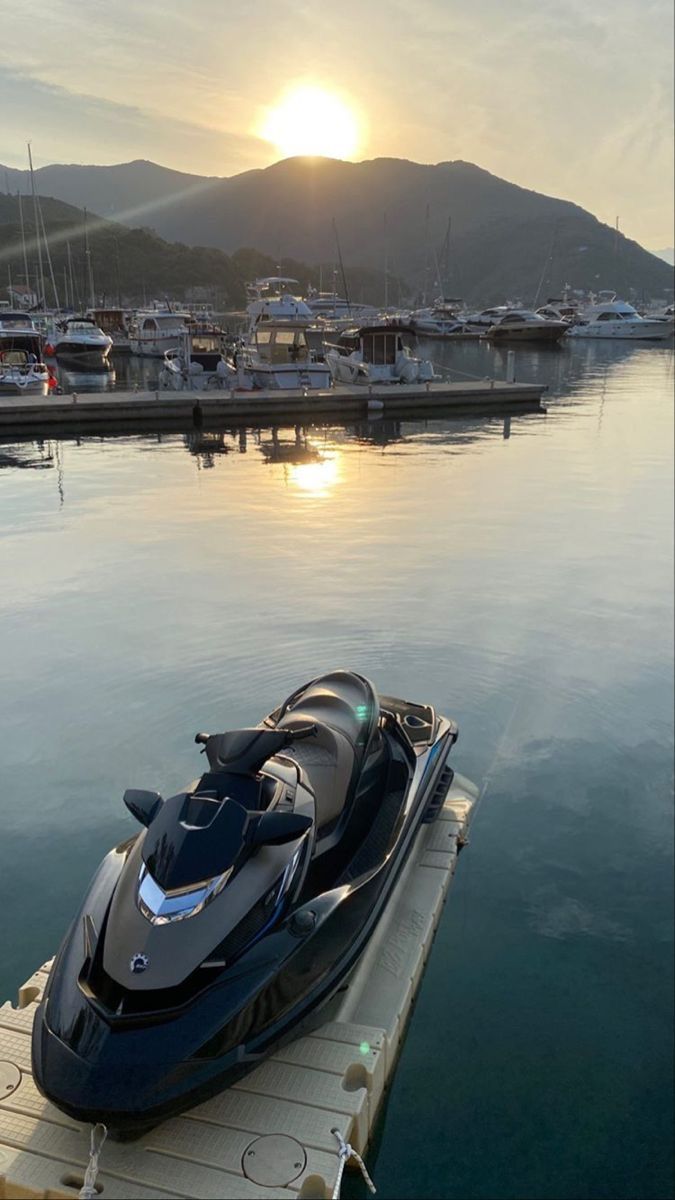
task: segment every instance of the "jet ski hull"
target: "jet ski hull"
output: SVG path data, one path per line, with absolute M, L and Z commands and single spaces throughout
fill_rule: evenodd
M 440 717 L 437 735 L 416 759 L 411 755 L 408 785 L 383 795 L 371 826 L 348 865 L 327 889 L 291 907 L 274 925 L 230 962 L 204 962 L 177 988 L 156 992 L 130 992 L 106 977 L 101 965 L 113 897 L 134 849 L 134 840 L 113 850 L 103 862 L 56 959 L 33 1026 L 33 1068 L 38 1087 L 55 1105 L 79 1122 L 104 1122 L 116 1137 L 133 1139 L 163 1120 L 204 1101 L 232 1084 L 292 1037 L 320 1023 L 327 1005 L 345 983 L 372 936 L 423 821 L 433 810 L 438 791 L 452 780 L 446 759 L 457 735 L 456 726 Z

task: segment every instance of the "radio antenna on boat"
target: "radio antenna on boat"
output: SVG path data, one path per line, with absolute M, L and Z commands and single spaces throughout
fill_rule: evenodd
M 350 316 L 351 316 L 351 305 L 343 262 L 336 224 L 334 217 L 332 222 L 335 238 L 338 257 L 342 278 L 343 287 Z

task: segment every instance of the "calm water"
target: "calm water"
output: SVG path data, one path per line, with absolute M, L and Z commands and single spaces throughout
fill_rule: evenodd
M 99 856 L 133 828 L 120 799 L 128 784 L 170 791 L 197 772 L 193 732 L 254 721 L 304 679 L 339 664 L 360 669 L 387 691 L 433 702 L 461 724 L 454 766 L 481 784 L 483 795 L 421 988 L 380 1130 L 368 1158 L 382 1197 L 664 1197 L 670 1193 L 672 914 L 672 530 L 673 355 L 665 348 L 595 344 L 551 353 L 518 351 L 518 376 L 550 381 L 554 402 L 548 415 L 340 427 L 293 430 L 0 445 L 2 715 L 0 719 L 0 907 L 3 928 L 0 997 L 8 996 L 54 949 Z M 457 371 L 500 374 L 505 363 L 483 347 L 464 346 L 447 359 Z

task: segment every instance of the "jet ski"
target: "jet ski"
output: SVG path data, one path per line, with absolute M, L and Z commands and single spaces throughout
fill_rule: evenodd
M 322 1022 L 366 947 L 419 830 L 438 815 L 453 778 L 447 758 L 459 732 L 455 723 L 423 705 L 379 695 L 366 677 L 338 670 L 303 685 L 256 727 L 197 737 L 209 766 L 198 780 L 167 800 L 154 791 L 127 790 L 123 801 L 143 829 L 106 855 L 56 956 L 34 1023 L 32 1049 L 34 1078 L 42 1093 L 62 1111 L 80 1122 L 102 1122 L 121 1140 L 137 1136 L 232 1084 L 285 1042 Z

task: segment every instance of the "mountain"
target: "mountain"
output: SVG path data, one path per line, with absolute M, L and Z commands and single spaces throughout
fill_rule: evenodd
M 238 249 L 232 256 L 211 247 L 193 247 L 166 241 L 151 230 L 129 227 L 87 214 L 86 229 L 98 303 L 129 306 L 167 297 L 180 300 L 212 298 L 219 311 L 243 308 L 246 302 L 245 284 L 253 278 L 274 274 L 280 264 L 283 274 L 298 279 L 303 287 L 319 285 L 323 270 L 289 258 L 278 261 L 253 249 Z M 75 307 L 89 306 L 88 269 L 85 246 L 85 214 L 82 210 L 57 200 L 42 197 L 40 203 L 58 296 L 62 304 L 69 293 L 72 274 Z M 23 196 L 20 209 L 18 197 L 0 194 L 0 260 L 3 277 L 0 294 L 4 295 L 4 283 L 11 278 L 14 285 L 25 283 L 21 230 L 22 215 L 27 248 L 30 287 L 37 291 L 38 254 L 32 198 Z M 362 267 L 349 271 L 352 299 L 379 304 L 385 284 L 382 272 Z M 48 305 L 54 301 L 50 267 L 43 247 L 43 260 Z M 391 285 L 402 286 L 397 279 Z
M 111 166 L 48 166 L 35 171 L 38 190 L 132 225 L 150 226 L 164 238 L 214 247 L 229 253 L 242 246 L 254 246 L 276 259 L 282 254 L 307 262 L 329 262 L 337 259 L 336 232 L 345 264 L 383 269 L 386 254 L 390 268 L 420 290 L 435 294 L 440 273 L 446 290 L 463 294 L 468 300 L 489 302 L 518 297 L 527 302 L 561 291 L 565 284 L 584 289 L 613 288 L 624 296 L 666 296 L 673 288 L 672 272 L 661 260 L 575 204 L 527 190 L 462 161 L 425 165 L 398 159 L 379 159 L 358 163 L 321 158 L 296 158 L 228 178 L 202 177 L 177 172 L 143 161 Z M 26 189 L 26 173 L 6 169 L 7 187 Z
M 655 255 L 672 267 L 675 266 L 675 247 L 669 247 L 658 251 L 654 251 Z

